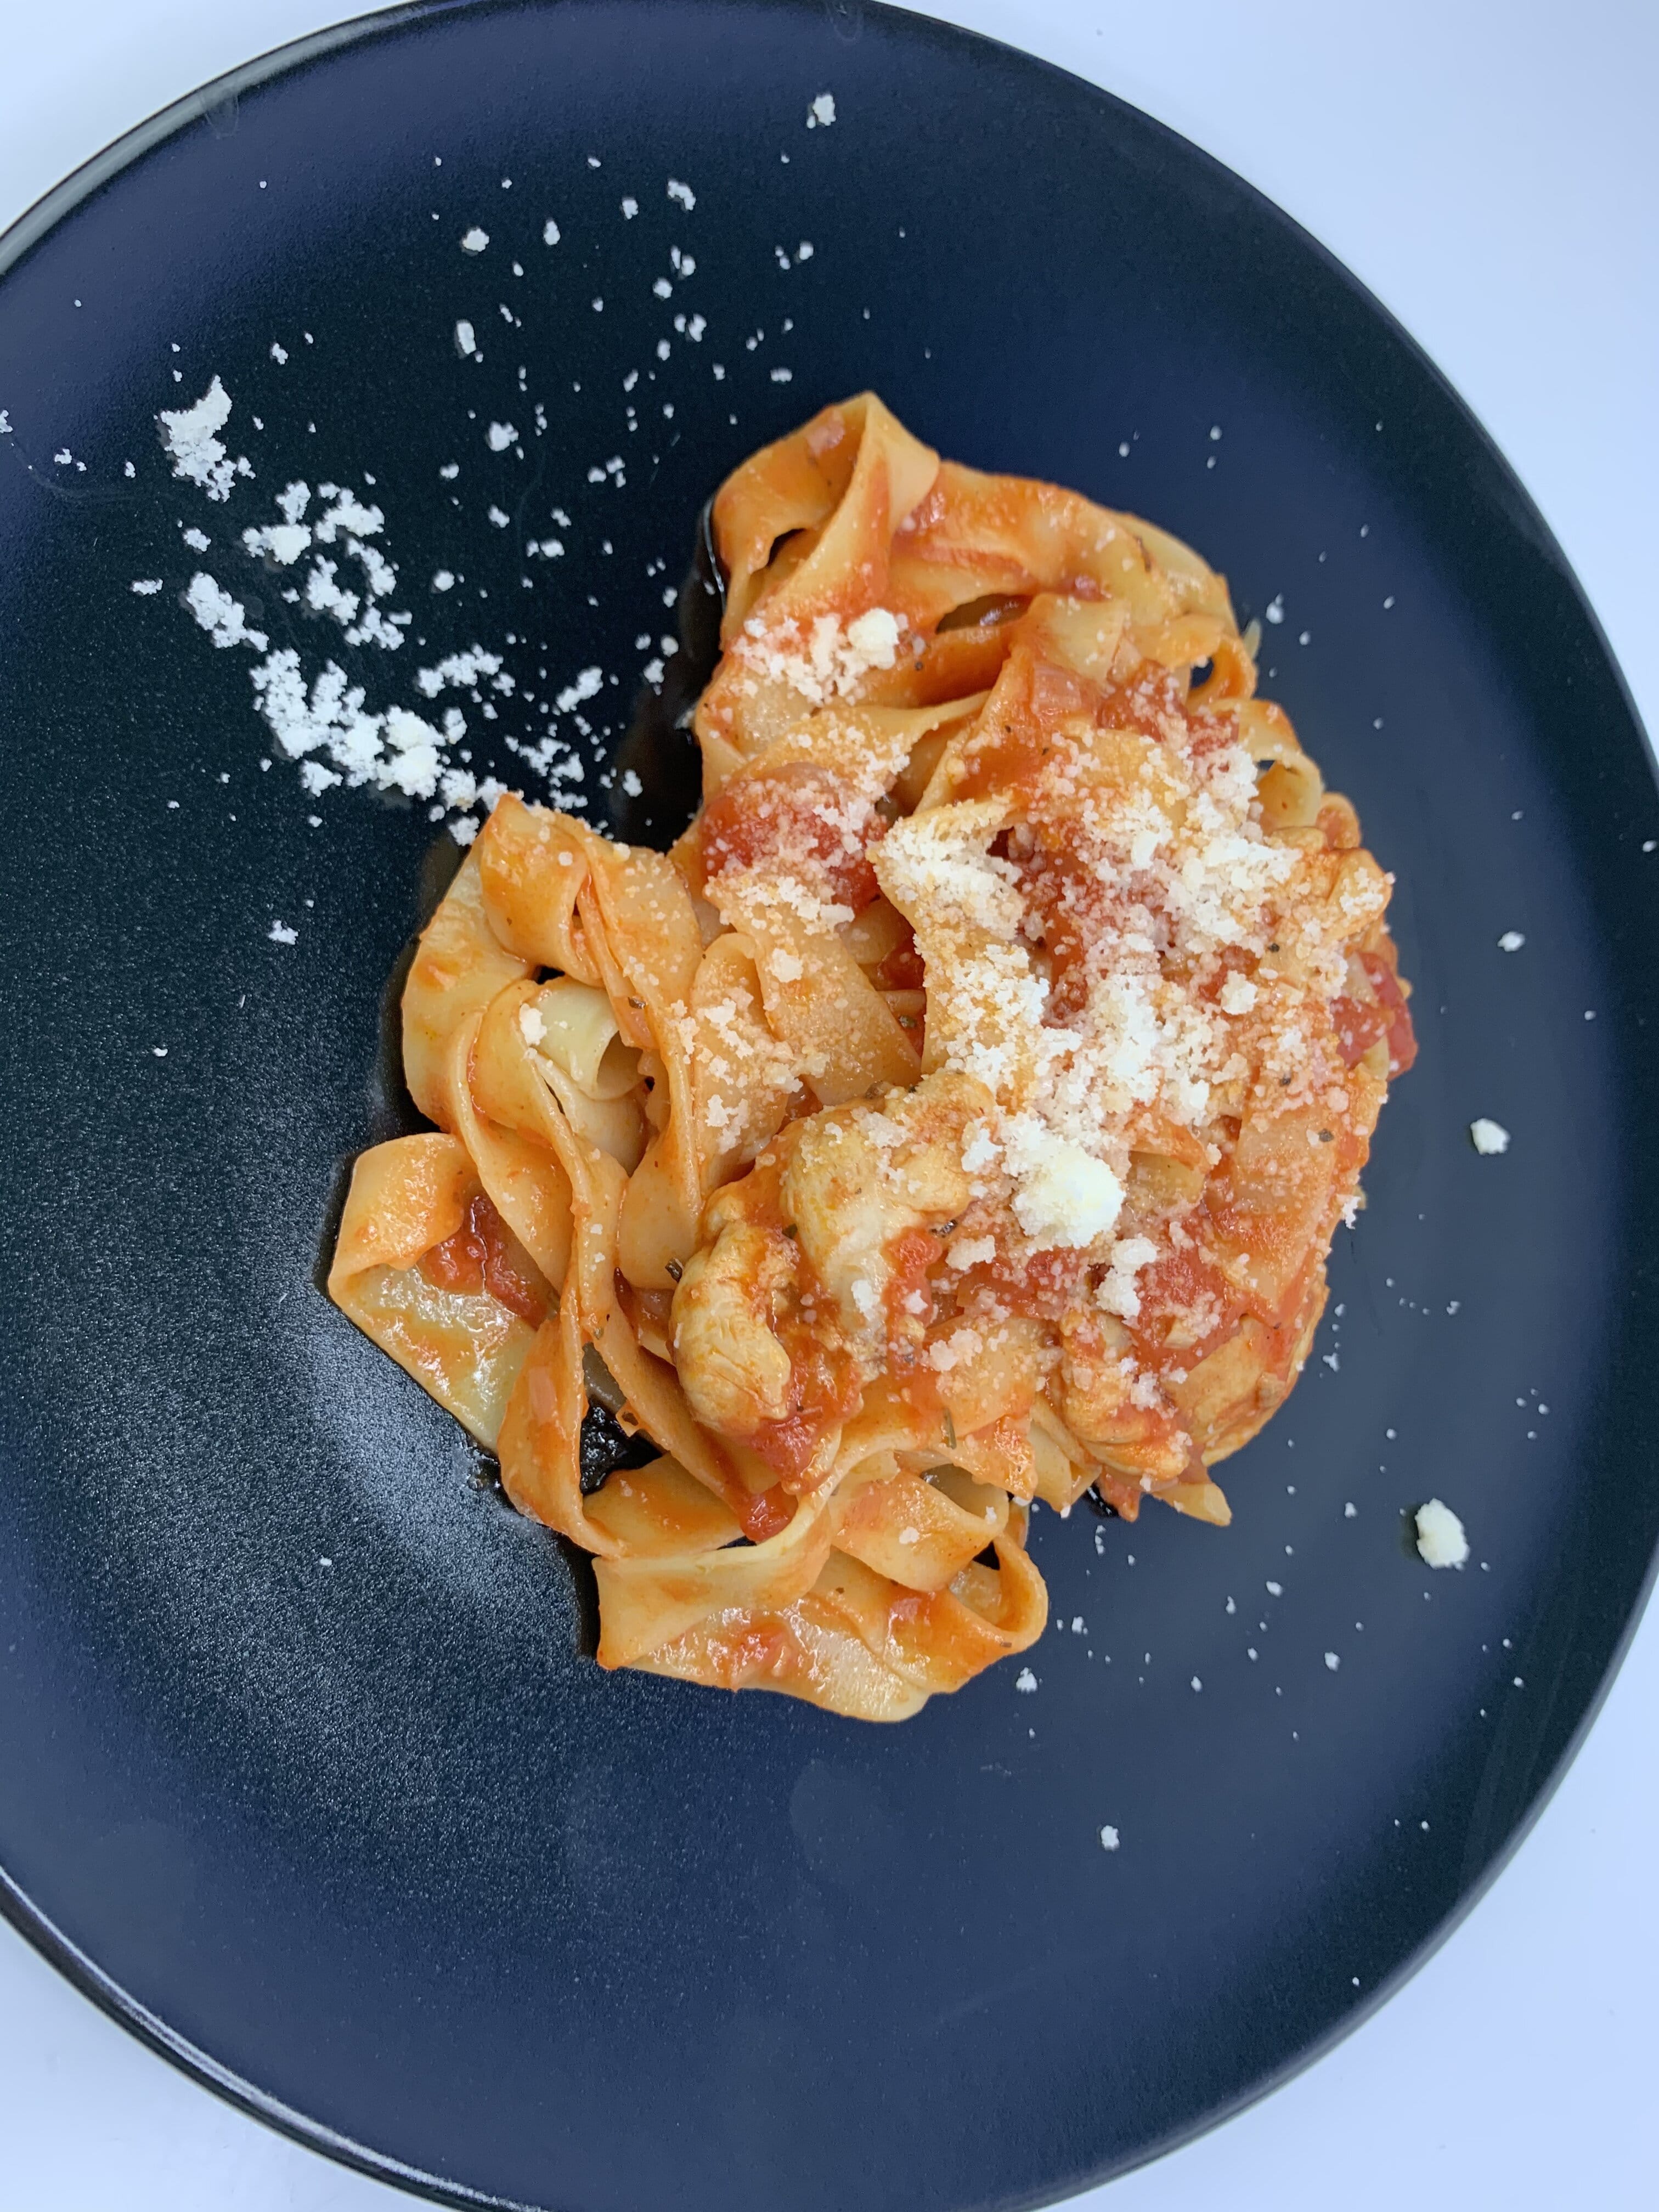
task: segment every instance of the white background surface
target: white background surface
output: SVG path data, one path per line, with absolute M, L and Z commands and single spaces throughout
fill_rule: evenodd
M 1213 0 L 1151 7 L 1091 0 L 940 0 L 933 11 L 1090 76 L 1183 132 L 1261 188 L 1330 246 L 1401 318 L 1491 428 L 1560 538 L 1620 655 L 1650 731 L 1659 732 L 1651 531 L 1659 501 L 1659 138 L 1649 99 L 1659 64 L 1659 11 L 1650 0 L 1582 0 L 1567 12 L 1534 0 L 1281 0 L 1269 9 Z M 1449 1943 L 1385 2009 L 1312 2070 L 1218 2131 L 1075 2205 L 1096 2212 L 1307 2212 L 1553 2207 L 1565 2201 L 1607 2212 L 1659 2205 L 1659 1891 L 1650 1868 L 1659 1823 L 1659 1617 L 1644 1628 L 1586 1748 L 1509 1871 Z M 392 2212 L 407 2199 L 289 2143 L 197 2087 L 104 2019 L 0 1923 L 0 2212 Z M 0 225 L 123 130 L 216 72 L 349 12 L 319 0 L 0 0 Z

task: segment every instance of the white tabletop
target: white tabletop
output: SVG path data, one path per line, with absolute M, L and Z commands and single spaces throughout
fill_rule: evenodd
M 1659 143 L 1650 100 L 1659 64 L 1659 10 L 1648 0 L 1581 0 L 1568 12 L 1539 0 L 1282 1 L 1261 9 L 1228 0 L 937 0 L 933 13 L 1024 47 L 1103 84 L 1182 131 L 1252 181 L 1316 234 L 1393 308 L 1482 417 L 1538 501 L 1589 592 L 1652 732 L 1659 732 L 1650 519 L 1659 511 Z M 1659 2201 L 1659 2106 L 1650 2062 L 1659 2033 L 1659 1892 L 1650 1867 L 1659 1823 L 1659 1620 L 1647 1620 L 1586 1747 L 1510 1868 L 1457 1933 L 1394 2002 L 1315 2068 L 1223 2129 L 1073 2206 L 1097 2212 L 1430 2212 L 1581 2203 L 1598 2212 L 1646 2212 Z M 389 2212 L 406 2198 L 286 2142 L 195 2086 L 106 2021 L 0 1923 L 0 2212 Z M 0 226 L 119 131 L 220 70 L 352 11 L 322 0 L 0 0 Z

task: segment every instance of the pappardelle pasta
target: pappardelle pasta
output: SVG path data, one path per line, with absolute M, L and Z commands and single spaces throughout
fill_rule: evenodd
M 511 1501 L 592 1555 L 604 1665 L 794 1694 L 848 1716 L 896 1721 L 1039 1637 L 1048 1597 L 1025 1545 L 1033 1499 L 1064 1511 L 1089 1491 L 1130 1520 L 1147 1497 L 1215 1524 L 1231 1516 L 1210 1468 L 1254 1436 L 1293 1386 L 1323 1307 L 1330 1239 L 1359 1205 L 1358 1178 L 1388 1085 L 1416 1050 L 1385 915 L 1390 885 L 1279 708 L 1263 701 L 1222 579 L 1172 537 L 1061 489 L 941 462 L 868 393 L 827 409 L 730 477 L 712 510 L 726 592 L 720 663 L 696 710 L 704 803 L 672 854 L 625 845 L 512 795 L 497 804 L 422 938 L 403 999 L 404 1071 L 433 1131 L 378 1146 L 357 1160 L 328 1286 L 341 1309 L 495 1454 Z M 584 1481 L 583 1421 L 598 1401 L 658 1455 Z

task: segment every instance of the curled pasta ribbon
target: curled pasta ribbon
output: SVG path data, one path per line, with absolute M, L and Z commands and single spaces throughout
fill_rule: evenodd
M 1330 1236 L 1352 1208 L 1376 1113 L 1415 1048 L 1385 916 L 1389 884 L 1279 708 L 1263 700 L 1222 578 L 1167 533 L 1060 489 L 945 462 L 863 393 L 751 457 L 720 489 L 712 518 L 727 586 L 720 664 L 696 709 L 704 805 L 671 854 L 627 846 L 510 794 L 496 805 L 421 939 L 402 1002 L 410 1091 L 435 1131 L 373 1148 L 357 1161 L 328 1286 L 337 1304 L 498 1458 L 512 1502 L 592 1555 L 600 1601 L 599 1662 L 726 1688 L 768 1687 L 870 1720 L 900 1720 L 1040 1636 L 1048 1601 L 1026 1541 L 1036 1503 L 1064 1514 L 1089 1491 L 1131 1519 L 1148 1495 L 1216 1525 L 1231 1511 L 1209 1469 L 1257 1432 L 1300 1373 L 1323 1304 Z M 658 1455 L 585 1486 L 582 1436 L 597 1397 Z

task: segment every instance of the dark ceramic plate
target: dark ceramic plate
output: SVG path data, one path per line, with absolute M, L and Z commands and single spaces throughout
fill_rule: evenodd
M 240 2103 L 333 2154 L 451 2199 L 562 2209 L 918 2212 L 1036 2203 L 1121 2170 L 1231 2110 L 1328 2045 L 1411 1971 L 1510 1850 L 1587 1724 L 1641 1604 L 1659 1522 L 1655 1029 L 1659 809 L 1633 711 L 1559 550 L 1475 422 L 1371 299 L 1279 213 L 1191 147 L 1093 89 L 1000 48 L 873 7 L 580 0 L 420 9 L 289 50 L 166 113 L 62 188 L 0 246 L 0 783 L 11 836 L 0 957 L 9 1310 L 0 1366 L 0 1856 L 15 1923 L 116 2015 Z M 952 456 L 1053 477 L 1158 519 L 1226 570 L 1243 618 L 1264 617 L 1266 677 L 1390 868 L 1423 1054 L 1387 1109 L 1358 1231 L 1338 1239 L 1331 1314 L 1291 1406 L 1228 1471 L 1234 1528 L 1039 1516 L 1033 1541 L 1054 1604 L 1029 1695 L 1006 1665 L 891 1731 L 596 1668 L 580 1571 L 550 1537 L 507 1511 L 457 1428 L 325 1303 L 316 1284 L 346 1161 L 408 1112 L 379 1054 L 388 977 L 453 849 L 419 805 L 339 788 L 313 800 L 254 717 L 247 648 L 215 649 L 179 601 L 199 567 L 310 668 L 334 653 L 376 705 L 417 703 L 413 670 L 477 641 L 501 650 L 517 690 L 465 701 L 476 767 L 515 775 L 557 691 L 597 665 L 588 799 L 634 836 L 672 830 L 673 773 L 629 801 L 599 771 L 629 726 L 649 768 L 653 658 L 709 489 L 754 445 L 864 385 Z M 349 648 L 239 546 L 290 478 L 344 483 L 381 505 L 410 634 L 401 653 Z M 222 377 L 254 475 L 221 505 L 171 476 L 154 421 Z M 1432 1493 L 1462 1514 L 1475 1550 L 1465 1572 L 1430 1574 L 1402 1516 Z M 1513 1132 L 1502 1158 L 1472 1149 L 1476 1115 Z

